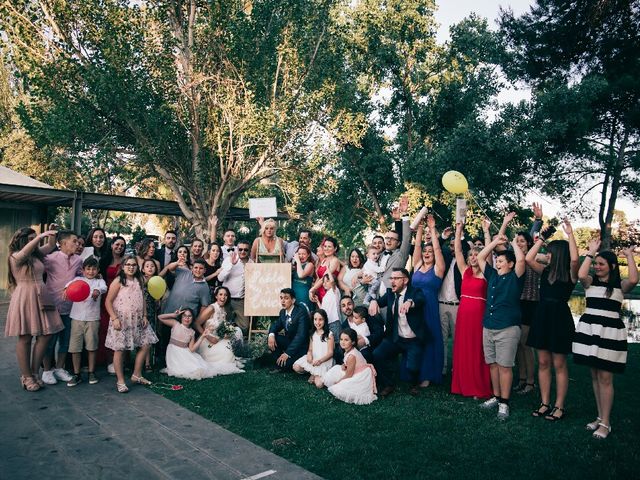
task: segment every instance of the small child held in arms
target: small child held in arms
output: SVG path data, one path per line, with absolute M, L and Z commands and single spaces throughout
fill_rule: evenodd
M 324 310 L 320 309 L 313 313 L 313 327 L 311 331 L 309 346 L 307 354 L 296 361 L 293 366 L 294 371 L 301 374 L 305 372 L 311 373 L 308 382 L 314 384 L 319 388 L 323 388 L 322 377 L 334 364 L 333 356 L 335 343 L 333 338 L 333 334 L 329 329 L 327 320 L 327 314 Z
M 366 322 L 368 311 L 366 307 L 362 306 L 356 306 L 353 311 L 352 321 L 349 322 L 349 326 L 357 333 L 358 340 L 363 339 L 365 343 L 369 341 L 368 338 L 371 334 L 368 324 Z M 365 346 L 359 349 L 362 354 L 366 357 L 368 357 L 368 353 L 365 353 L 369 347 L 368 343 Z
M 520 298 L 524 283 L 525 263 L 525 255 L 518 246 L 516 237 L 512 243 L 513 250 L 504 249 L 508 241 L 506 236 L 500 234 L 477 255 L 478 264 L 488 283 L 486 307 L 483 318 L 483 346 L 485 361 L 490 368 L 493 397 L 481 404 L 482 408 L 491 408 L 498 406 L 498 419 L 503 420 L 509 417 L 509 400 L 513 376 L 512 371 L 520 337 L 520 329 L 521 315 Z M 490 265 L 487 259 L 493 250 L 500 246 L 504 248 L 496 253 L 495 268 Z
M 82 381 L 81 374 L 81 356 L 83 347 L 88 351 L 89 384 L 95 384 L 99 381 L 95 374 L 96 358 L 96 352 L 98 348 L 98 338 L 100 314 L 101 296 L 107 292 L 107 287 L 105 282 L 102 278 L 98 278 L 98 262 L 95 257 L 91 256 L 84 260 L 82 267 L 83 276 L 79 276 L 65 285 L 65 290 L 72 281 L 80 280 L 85 282 L 89 285 L 91 293 L 87 299 L 81 302 L 74 302 L 70 311 L 71 325 L 69 351 L 72 355 L 74 374 L 71 380 L 67 382 L 67 386 L 71 387 L 75 386 Z
M 363 302 L 363 304 L 368 305 L 370 301 L 378 298 L 379 294 L 381 279 L 385 269 L 379 263 L 380 251 L 371 244 L 367 249 L 367 260 L 363 266 L 361 274 L 363 276 L 368 276 L 373 277 L 367 289 L 367 293 Z

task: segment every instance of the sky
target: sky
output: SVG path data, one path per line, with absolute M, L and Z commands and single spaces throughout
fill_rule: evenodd
M 449 27 L 465 18 L 472 12 L 488 19 L 490 28 L 497 29 L 497 20 L 501 6 L 504 9 L 511 8 L 516 16 L 526 13 L 534 2 L 529 0 L 437 0 L 438 9 L 434 15 L 440 26 L 437 35 L 438 42 L 446 42 L 449 38 Z M 562 216 L 563 206 L 559 201 L 546 197 L 537 192 L 533 192 L 528 196 L 527 201 L 542 203 L 545 215 L 554 216 Z M 530 92 L 527 88 L 511 89 L 501 92 L 498 96 L 499 103 L 516 102 L 530 97 Z M 616 203 L 616 209 L 625 211 L 629 219 L 640 219 L 640 208 L 629 200 L 619 197 Z M 585 225 L 594 228 L 598 228 L 597 213 L 594 209 L 592 218 L 573 218 L 573 224 L 580 226 Z M 599 189 L 595 189 L 589 201 L 598 206 Z

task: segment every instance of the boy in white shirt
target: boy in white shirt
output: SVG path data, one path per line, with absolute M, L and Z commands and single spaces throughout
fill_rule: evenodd
M 81 382 L 81 354 L 84 346 L 88 352 L 89 384 L 95 384 L 99 381 L 95 374 L 96 354 L 98 347 L 98 338 L 100 314 L 100 302 L 102 294 L 107 293 L 107 287 L 105 282 L 102 278 L 98 278 L 98 262 L 95 257 L 91 256 L 83 261 L 83 276 L 77 277 L 65 286 L 65 291 L 69 284 L 77 280 L 85 281 L 89 285 L 91 293 L 87 299 L 81 302 L 74 302 L 70 313 L 71 321 L 71 326 L 69 346 L 69 351 L 72 355 L 74 374 L 71 380 L 66 385 L 72 387 Z

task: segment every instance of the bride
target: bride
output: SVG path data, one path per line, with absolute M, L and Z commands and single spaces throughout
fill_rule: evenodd
M 242 343 L 243 338 L 241 328 L 235 327 L 235 333 L 231 335 L 227 334 L 221 338 L 217 335 L 217 331 L 220 324 L 226 321 L 226 313 L 224 307 L 229 300 L 230 296 L 229 290 L 225 286 L 221 286 L 216 289 L 214 295 L 216 301 L 203 310 L 198 317 L 196 324 L 198 329 L 204 334 L 207 330 L 211 332 L 210 334 L 205 334 L 205 338 L 201 343 L 197 351 L 207 363 L 213 364 L 229 373 L 242 373 L 241 364 L 236 357 L 233 351 L 231 337 L 233 337 L 233 341 Z

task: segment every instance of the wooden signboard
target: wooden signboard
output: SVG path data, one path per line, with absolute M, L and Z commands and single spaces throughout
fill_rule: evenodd
M 281 309 L 279 299 L 280 289 L 291 287 L 291 263 L 262 263 L 247 263 L 245 266 L 245 293 L 244 312 L 246 316 L 278 316 Z

